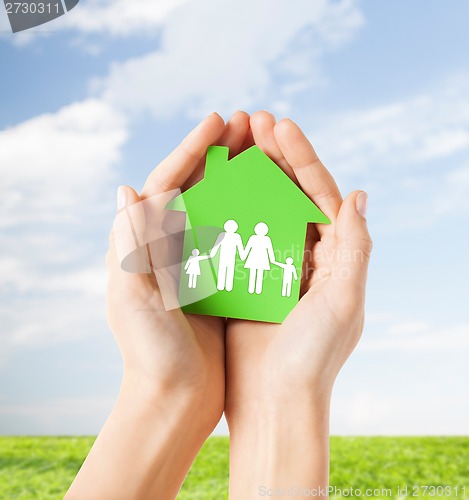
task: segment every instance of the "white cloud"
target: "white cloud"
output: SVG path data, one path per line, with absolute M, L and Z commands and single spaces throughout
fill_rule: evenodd
M 96 99 L 89 99 L 65 107 L 54 113 L 44 114 L 0 132 L 0 170 L 2 177 L 2 191 L 0 219 L 0 226 L 9 227 L 22 222 L 26 222 L 62 220 L 70 216 L 70 209 L 80 208 L 87 210 L 89 203 L 96 201 L 102 188 L 112 177 L 112 167 L 120 160 L 120 149 L 128 136 L 124 117 L 108 104 Z
M 467 415 L 469 408 L 469 400 L 465 395 L 465 381 L 469 373 L 464 353 L 469 349 L 469 324 L 452 325 L 447 327 L 434 326 L 425 318 L 400 318 L 398 313 L 389 311 L 371 311 L 367 316 L 365 332 L 357 348 L 339 374 L 332 399 L 331 418 L 331 433 L 336 434 L 369 435 L 437 435 L 466 434 L 469 430 Z
M 464 215 L 469 213 L 469 167 L 465 167 L 453 171 L 448 174 L 441 185 L 435 201 L 434 209 L 436 214 L 442 216 L 449 214 L 455 214 Z
M 457 153 L 469 151 L 469 75 L 460 75 L 450 79 L 426 92 L 408 99 L 385 104 L 372 108 L 341 113 L 321 122 L 321 129 L 311 135 L 323 159 L 336 170 L 351 174 L 360 173 L 374 174 L 388 168 L 406 170 L 411 165 L 424 165 L 433 160 L 441 160 Z
M 60 22 L 60 27 L 64 29 L 74 29 L 83 33 L 109 34 L 115 36 L 123 36 L 149 34 L 154 34 L 156 29 L 167 17 L 171 12 L 190 0 L 90 0 L 82 1 Z
M 82 267 L 72 268 L 58 264 L 55 270 L 53 269 L 47 274 L 44 269 L 45 264 L 50 265 L 49 256 L 53 258 L 55 253 L 53 248 L 46 251 L 46 256 L 42 253 L 28 241 L 28 246 L 34 253 L 34 259 L 27 259 L 20 251 L 18 256 L 4 256 L 0 261 L 0 290 L 13 289 L 18 292 L 23 293 L 68 292 L 78 292 L 88 297 L 103 297 L 105 289 L 106 275 L 103 258 L 101 265 L 89 263 Z M 74 257 L 69 255 L 67 261 L 75 261 Z M 24 235 L 20 235 L 20 239 L 26 239 Z
M 3 230 L 0 242 L 0 293 L 5 304 L 0 311 L 2 330 L 0 349 L 3 362 L 14 351 L 89 335 L 105 328 L 104 313 L 105 309 L 104 298 L 105 279 L 104 248 L 99 256 L 94 240 L 97 230 L 105 242 L 115 203 L 110 204 L 108 193 L 115 180 L 115 168 L 119 162 L 121 149 L 127 138 L 127 125 L 123 115 L 108 104 L 94 98 L 68 105 L 54 113 L 43 114 L 0 132 L 0 169 L 2 180 L 0 191 L 0 226 Z
M 143 56 L 113 65 L 108 77 L 94 82 L 94 89 L 115 106 L 121 106 L 129 112 L 149 111 L 158 117 L 168 117 L 178 113 L 199 117 L 215 110 L 225 113 L 241 108 L 257 107 L 274 102 L 283 109 L 290 94 L 315 83 L 322 78 L 318 66 L 319 57 L 327 50 L 333 50 L 351 38 L 363 23 L 363 17 L 353 0 L 334 2 L 323 0 L 312 3 L 307 0 L 301 0 L 293 6 L 288 0 L 280 0 L 273 5 L 269 0 L 254 2 L 244 0 L 234 3 L 227 0 L 203 0 L 185 4 L 168 16 L 162 31 L 160 48 Z
M 74 262 L 67 268 L 44 268 L 41 254 L 28 244 L 27 238 L 22 238 L 21 243 L 29 248 L 30 259 L 34 259 L 37 267 L 29 273 L 30 264 L 27 253 L 16 260 L 6 276 L 2 276 L 0 287 L 0 294 L 3 304 L 0 308 L 0 320 L 3 328 L 0 337 L 0 366 L 7 363 L 11 355 L 18 351 L 26 351 L 53 344 L 72 341 L 107 331 L 105 315 L 105 300 L 106 272 L 104 264 L 94 266 L 86 262 L 81 264 L 83 269 L 78 268 L 80 262 Z M 11 260 L 1 258 L 9 266 Z
M 87 39 L 89 35 L 109 35 L 114 37 L 147 36 L 154 37 L 162 24 L 171 12 L 191 0 L 81 0 L 79 4 L 70 12 L 44 25 L 29 29 L 12 35 L 5 9 L 0 9 L 0 37 L 9 41 L 19 47 L 28 46 L 39 37 L 45 37 L 56 31 L 65 30 L 77 33 L 80 37 L 75 41 L 83 46 L 88 53 L 100 53 L 100 43 L 90 43 Z
M 3 358 L 12 351 L 20 348 L 24 350 L 65 341 L 74 340 L 102 331 L 105 326 L 105 313 L 104 300 L 95 305 L 97 297 L 87 297 L 79 293 L 61 293 L 51 294 L 43 293 L 41 297 L 22 297 L 16 300 L 11 300 L 7 306 L 3 306 L 0 310 L 4 331 L 0 337 L 1 354 Z
M 381 324 L 392 321 L 392 320 L 395 316 L 391 313 L 387 311 L 370 311 L 366 310 L 366 323 L 367 325 L 372 324 Z
M 375 234 L 394 233 L 411 228 L 420 229 L 435 226 L 450 215 L 452 219 L 469 214 L 469 171 L 467 166 L 469 161 L 469 72 L 448 78 L 415 96 L 366 109 L 345 111 L 317 121 L 321 127 L 309 134 L 322 160 L 333 172 L 344 192 L 359 187 L 370 192 L 370 221 L 375 222 Z M 464 237 L 461 232 L 456 237 Z
M 357 393 L 344 397 L 333 397 L 331 407 L 331 428 L 332 433 L 336 433 L 347 434 L 352 433 L 365 434 L 374 433 L 369 431 L 369 427 L 385 420 L 393 408 L 394 402 L 386 398 L 380 397 L 378 402 L 375 394 L 358 389 Z M 341 418 L 342 415 L 346 415 L 346 419 Z
M 394 335 L 408 335 L 421 333 L 426 331 L 429 329 L 429 325 L 425 322 L 421 321 L 409 321 L 390 325 L 388 330 L 389 334 Z
M 101 51 L 101 41 L 90 34 L 121 36 L 159 35 L 157 49 L 142 56 L 112 65 L 109 76 L 94 81 L 91 86 L 98 95 L 102 95 L 116 108 L 122 108 L 129 112 L 149 111 L 158 117 L 166 117 L 181 113 L 197 118 L 215 110 L 227 114 L 239 108 L 268 107 L 288 113 L 291 95 L 324 81 L 319 62 L 324 53 L 338 48 L 351 39 L 364 22 L 364 18 L 355 0 L 318 0 L 312 3 L 308 0 L 299 0 L 293 5 L 287 0 L 278 0 L 274 6 L 270 0 L 232 2 L 228 0 L 117 0 L 91 0 L 81 2 L 70 13 L 46 25 L 52 29 L 79 33 L 71 44 L 80 45 L 89 53 L 95 54 Z M 34 29 L 12 38 L 25 45 L 35 38 Z
M 393 324 L 381 332 L 374 333 L 368 332 L 360 345 L 360 350 L 367 351 L 396 351 L 423 352 L 433 351 L 437 352 L 444 351 L 453 351 L 469 349 L 469 324 L 464 324 L 449 326 L 444 328 L 432 326 L 424 322 L 418 321 L 405 322 Z
M 461 393 L 449 394 L 441 387 L 426 383 L 416 378 L 413 383 L 413 390 L 400 394 L 386 394 L 386 388 L 376 388 L 374 392 L 370 386 L 367 390 L 359 389 L 346 393 L 340 390 L 333 397 L 331 407 L 331 434 L 360 435 L 466 435 L 469 431 L 467 412 L 469 408 L 467 398 L 462 397 Z
M 27 428 L 29 434 L 40 435 L 90 435 L 97 434 L 114 405 L 114 397 L 71 397 L 52 400 L 48 399 L 35 403 L 2 403 L 0 407 L 0 423 L 4 434 L 24 434 Z
M 111 410 L 114 401 L 110 398 L 67 398 L 59 400 L 51 401 L 46 401 L 42 403 L 34 404 L 14 404 L 2 405 L 0 408 L 0 415 L 9 415 L 35 417 L 49 419 L 52 417 L 75 416 L 84 416 L 91 412 L 92 413 L 97 409 L 102 409 Z

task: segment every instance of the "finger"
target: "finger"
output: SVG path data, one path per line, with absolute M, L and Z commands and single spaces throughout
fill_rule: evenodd
M 252 134 L 252 130 L 249 128 L 247 132 L 246 136 L 239 150 L 239 152 L 242 152 L 251 147 L 255 144 L 254 139 Z
M 226 124 L 224 132 L 216 143 L 216 145 L 225 146 L 229 147 L 230 153 L 230 158 L 238 154 L 249 130 L 249 115 L 242 111 L 236 111 Z M 187 180 L 183 186 L 183 190 L 187 189 L 200 181 L 203 177 L 205 166 L 204 162 L 202 160 Z
M 277 143 L 274 133 L 274 129 L 276 121 L 274 116 L 266 111 L 258 111 L 251 116 L 250 123 L 254 141 L 257 146 L 279 166 L 293 181 L 297 183 L 295 175 L 292 169 L 285 158 Z
M 249 130 L 250 126 L 250 118 L 249 114 L 243 111 L 238 111 L 232 115 L 226 125 L 225 130 L 218 144 L 222 146 L 228 146 L 230 149 L 230 158 L 238 154 Z
M 205 119 L 194 129 L 189 134 L 175 150 L 153 170 L 147 179 L 141 194 L 142 198 L 146 198 L 153 195 L 179 188 L 184 184 L 203 158 L 209 145 L 216 143 L 223 133 L 225 128 L 223 119 L 218 114 L 214 113 Z
M 367 225 L 366 215 L 367 195 L 364 191 L 355 191 L 348 195 L 341 206 L 338 216 L 335 230 L 337 242 L 337 249 L 334 276 L 348 292 L 343 294 L 344 298 L 349 297 L 353 302 L 353 299 L 364 299 L 364 295 L 369 261 L 372 248 L 372 242 Z
M 340 192 L 333 178 L 319 159 L 313 147 L 301 130 L 297 125 L 290 120 L 284 119 L 277 123 L 274 129 L 274 133 L 277 143 L 285 158 L 292 168 L 300 185 L 303 190 L 310 198 L 325 214 L 333 223 L 336 219 L 342 202 Z M 318 229 L 321 235 L 332 232 L 332 227 L 324 225 L 319 225 Z
M 314 268 L 314 261 L 313 257 L 314 253 L 314 246 L 320 238 L 317 230 L 317 226 L 313 224 L 308 224 L 307 228 L 305 244 L 304 256 L 303 260 L 301 280 L 300 289 L 300 297 L 304 295 L 310 287 Z
M 106 258 L 109 274 L 109 287 L 123 289 L 134 283 L 147 281 L 147 276 L 143 271 L 150 268 L 146 248 L 143 244 L 143 238 L 145 223 L 145 216 L 139 195 L 129 186 L 121 186 L 118 190 L 118 210 L 109 239 L 109 249 Z M 128 255 L 133 261 L 126 261 L 127 271 L 123 269 L 123 261 Z M 139 272 L 127 272 L 132 269 L 139 270 Z

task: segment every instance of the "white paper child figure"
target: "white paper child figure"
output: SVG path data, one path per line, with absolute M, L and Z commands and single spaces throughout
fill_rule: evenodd
M 190 288 L 196 288 L 197 284 L 197 278 L 201 275 L 200 264 L 200 260 L 205 260 L 210 257 L 207 255 L 199 256 L 200 253 L 198 249 L 193 249 L 192 254 L 188 259 L 184 267 L 186 273 L 189 277 L 188 286 Z
M 296 281 L 298 278 L 295 265 L 293 263 L 293 258 L 289 257 L 285 260 L 285 264 L 278 262 L 274 263 L 283 269 L 282 296 L 287 297 L 291 297 L 291 291 L 293 278 Z

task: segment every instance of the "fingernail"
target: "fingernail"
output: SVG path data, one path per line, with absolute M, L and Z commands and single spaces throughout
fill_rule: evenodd
M 123 209 L 126 205 L 127 198 L 125 186 L 119 186 L 117 192 L 117 209 L 119 210 Z
M 365 192 L 360 192 L 357 197 L 356 200 L 356 209 L 359 215 L 363 217 L 366 217 L 368 198 L 368 194 Z

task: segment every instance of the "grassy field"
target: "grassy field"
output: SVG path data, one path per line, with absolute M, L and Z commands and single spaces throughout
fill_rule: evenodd
M 363 499 L 367 489 L 377 489 L 390 488 L 391 494 L 373 494 L 366 498 L 464 498 L 462 490 L 457 495 L 454 486 L 466 487 L 466 498 L 469 498 L 469 438 L 455 437 L 432 438 L 412 437 L 397 438 L 391 437 L 332 437 L 331 442 L 331 485 L 344 490 L 352 487 L 361 489 Z M 42 499 L 60 499 L 75 475 L 95 438 L 81 437 L 48 437 L 40 438 L 18 437 L 0 438 L 0 500 L 19 499 L 25 500 Z M 228 438 L 214 437 L 207 441 L 197 459 L 178 497 L 181 500 L 217 500 L 227 498 L 228 470 Z M 451 486 L 453 490 L 440 491 L 432 496 L 433 490 L 413 490 L 412 485 L 427 486 Z M 398 495 L 397 487 L 409 486 L 408 495 Z M 329 498 L 341 498 L 338 494 Z

